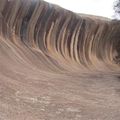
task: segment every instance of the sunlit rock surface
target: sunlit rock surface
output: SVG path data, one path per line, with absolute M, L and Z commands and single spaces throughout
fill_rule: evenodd
M 58 6 L 54 5 L 38 0 L 0 0 L 0 120 L 120 120 L 120 48 L 120 23 L 106 18 L 88 15 L 78 14 L 73 13 Z

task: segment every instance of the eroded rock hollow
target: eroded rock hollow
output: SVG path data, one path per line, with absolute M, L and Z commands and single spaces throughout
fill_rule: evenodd
M 120 22 L 102 17 L 74 13 L 55 5 L 39 0 L 0 0 L 0 120 L 120 120 L 120 44 Z

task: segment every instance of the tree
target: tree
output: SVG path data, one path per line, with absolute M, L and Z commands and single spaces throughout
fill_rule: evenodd
M 120 18 L 120 0 L 116 0 L 114 4 L 115 16 L 118 18 Z

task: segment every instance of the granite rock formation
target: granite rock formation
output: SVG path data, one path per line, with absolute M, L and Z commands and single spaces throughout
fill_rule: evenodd
M 0 0 L 0 120 L 120 120 L 120 44 L 120 22 L 101 17 L 81 14 L 74 13 L 55 5 L 39 0 Z

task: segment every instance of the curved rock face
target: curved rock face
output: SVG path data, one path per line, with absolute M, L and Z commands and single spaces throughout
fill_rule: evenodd
M 120 22 L 93 16 L 79 15 L 55 5 L 50 4 L 46 2 L 38 0 L 0 0 L 0 119 L 3 120 L 53 120 L 94 120 L 98 119 L 103 120 L 120 120 L 120 88 L 119 77 L 120 67 Z
M 108 20 L 102 20 L 98 18 L 87 16 L 81 15 L 81 16 L 61 8 L 42 1 L 32 1 L 34 0 L 29 1 L 25 0 L 26 1 L 15 1 L 11 0 L 2 2 L 1 11 L 1 18 L 4 23 L 2 32 L 4 37 L 6 37 L 11 40 L 14 44 L 19 41 L 31 49 L 37 50 L 43 54 L 49 61 L 49 58 L 52 64 L 58 63 L 55 66 L 58 64 L 64 69 L 64 65 L 60 65 L 62 61 L 66 61 L 68 65 L 75 63 L 79 68 L 84 67 L 90 68 L 92 64 L 99 70 L 98 64 L 100 63 L 110 64 L 114 64 L 114 57 L 120 56 L 116 46 L 119 44 L 119 23 L 115 23 Z M 16 40 L 15 36 L 17 36 L 19 40 Z M 66 65 L 65 68 L 66 70 Z

